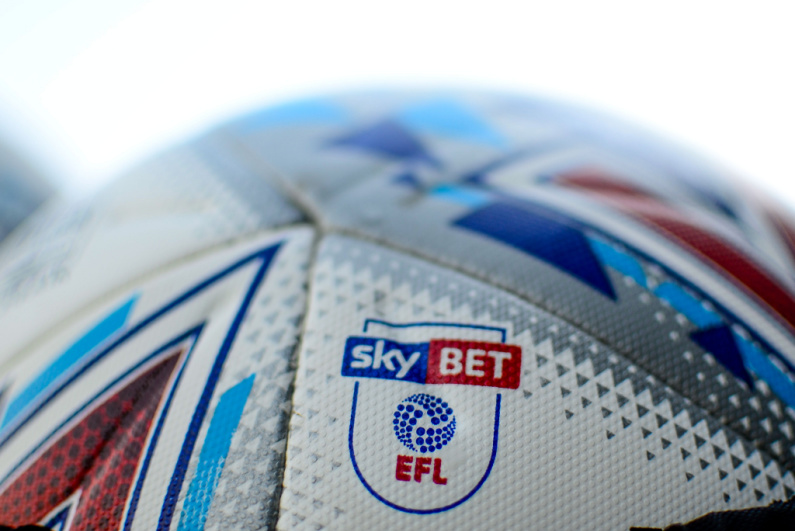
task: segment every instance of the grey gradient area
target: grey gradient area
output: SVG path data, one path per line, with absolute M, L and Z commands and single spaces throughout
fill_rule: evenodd
M 306 305 L 306 287 L 312 238 L 302 235 L 283 244 L 261 290 L 254 299 L 236 342 L 228 370 L 223 373 L 219 382 L 220 388 L 228 388 L 252 375 L 255 379 L 239 424 L 236 429 L 204 526 L 206 530 L 237 529 L 242 530 L 274 529 L 277 517 L 284 469 L 284 456 L 287 445 L 287 425 L 291 408 L 296 352 Z M 188 470 L 188 477 L 193 475 L 196 465 L 195 458 Z
M 178 201 L 178 207 L 198 212 L 211 211 L 219 217 L 228 219 L 226 226 L 219 225 L 219 230 L 242 234 L 265 228 L 273 228 L 297 223 L 304 220 L 303 213 L 272 185 L 272 171 L 268 166 L 260 164 L 240 150 L 240 145 L 221 132 L 210 132 L 193 140 L 160 153 L 127 171 L 98 195 L 97 202 L 101 203 L 106 197 L 115 199 L 131 193 L 132 189 L 148 189 L 152 197 L 165 196 Z
M 0 142 L 0 241 L 4 240 L 7 235 L 54 193 L 52 186 L 29 164 L 9 147 Z
M 223 134 L 210 133 L 159 153 L 125 172 L 92 197 L 66 204 L 56 203 L 38 213 L 7 242 L 0 257 L 0 293 L 4 303 L 23 300 L 61 282 L 68 277 L 98 234 L 116 231 L 124 234 L 129 246 L 147 246 L 147 242 L 126 233 L 128 227 L 146 230 L 158 217 L 166 220 L 161 229 L 155 229 L 157 238 L 168 238 L 175 221 L 193 224 L 190 234 L 178 233 L 174 236 L 199 247 L 236 239 L 259 230 L 295 224 L 305 219 L 304 214 L 270 184 L 269 168 L 240 153 L 240 146 Z M 99 255 L 98 260 L 112 262 L 112 257 Z
M 185 147 L 200 157 L 212 170 L 218 182 L 222 186 L 242 204 L 250 214 L 256 217 L 258 228 L 272 228 L 297 223 L 305 220 L 303 213 L 272 184 L 276 179 L 270 166 L 260 164 L 241 149 L 238 143 L 221 132 L 206 134 Z
M 523 197 L 547 206 L 545 197 L 553 194 L 572 211 L 594 211 L 595 205 L 574 192 L 545 187 L 546 171 L 574 164 L 611 168 L 660 196 L 694 211 L 701 210 L 708 223 L 736 245 L 763 256 L 767 239 L 755 229 L 759 220 L 733 187 L 725 185 L 721 170 L 645 132 L 580 109 L 526 99 L 473 94 L 456 95 L 455 100 L 486 121 L 500 137 L 490 143 L 408 128 L 432 159 L 408 160 L 338 146 L 340 138 L 386 120 L 410 122 L 405 113 L 441 96 L 432 92 L 403 95 L 357 94 L 332 99 L 337 113 L 316 121 L 281 123 L 270 115 L 246 117 L 226 127 L 255 157 L 273 167 L 282 187 L 301 199 L 324 229 L 358 235 L 459 270 L 515 293 L 560 317 L 607 344 L 770 453 L 777 455 L 789 467 L 795 467 L 795 413 L 763 383 L 751 391 L 689 337 L 696 328 L 651 291 L 638 288 L 616 270 L 606 270 L 616 293 L 615 301 L 547 262 L 485 236 L 454 225 L 474 207 L 450 200 L 437 192 L 441 186 L 465 184 L 492 200 L 507 193 L 502 181 L 521 186 Z M 540 162 L 506 177 L 492 166 L 515 157 L 519 163 Z M 781 257 L 768 253 L 771 270 L 784 280 L 790 276 Z M 646 274 L 657 282 L 672 281 L 653 264 L 643 263 Z M 638 223 L 623 217 L 622 222 L 630 225 Z

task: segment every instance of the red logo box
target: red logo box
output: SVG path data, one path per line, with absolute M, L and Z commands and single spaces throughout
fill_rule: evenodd
M 513 389 L 517 389 L 520 383 L 521 367 L 521 347 L 516 345 L 462 340 L 432 339 L 429 344 L 427 373 L 425 383 L 430 384 L 452 384 L 473 385 Z

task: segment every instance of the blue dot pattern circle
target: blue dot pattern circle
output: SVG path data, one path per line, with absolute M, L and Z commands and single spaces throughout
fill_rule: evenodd
M 456 422 L 452 407 L 442 399 L 425 393 L 419 393 L 410 396 L 399 403 L 393 415 L 393 428 L 399 441 L 410 450 L 421 453 L 432 453 L 440 450 L 449 443 L 455 433 Z

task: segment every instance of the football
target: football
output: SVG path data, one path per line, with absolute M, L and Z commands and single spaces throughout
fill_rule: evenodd
M 633 125 L 576 106 L 510 94 L 437 91 L 380 91 L 331 95 L 291 102 L 240 117 L 153 157 L 120 176 L 90 199 L 44 205 L 0 246 L 0 524 L 12 528 L 36 524 L 53 530 L 127 529 L 600 529 L 661 528 L 716 513 L 726 519 L 754 507 L 780 508 L 795 492 L 795 226 L 788 211 L 711 162 Z

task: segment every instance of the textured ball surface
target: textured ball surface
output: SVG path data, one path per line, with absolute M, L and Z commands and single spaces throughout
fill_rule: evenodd
M 795 227 L 786 210 L 730 180 L 722 170 L 645 132 L 591 112 L 550 102 L 505 95 L 420 92 L 347 94 L 300 101 L 253 113 L 162 153 L 124 175 L 89 201 L 42 210 L 5 243 L 0 256 L 0 370 L 3 376 L 0 429 L 0 524 L 18 526 L 36 523 L 56 529 L 623 529 L 683 522 L 710 512 L 762 506 L 795 494 Z

